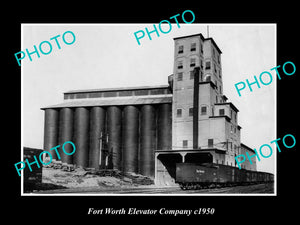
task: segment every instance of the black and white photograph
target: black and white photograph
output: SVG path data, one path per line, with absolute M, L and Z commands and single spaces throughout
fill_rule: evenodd
M 28 222 L 35 223 L 42 222 L 69 223 L 90 222 L 131 223 L 137 220 L 142 223 L 156 220 L 160 223 L 189 222 L 216 224 L 223 223 L 243 223 L 247 221 L 254 223 L 274 222 L 287 217 L 292 221 L 297 214 L 297 206 L 293 203 L 299 195 L 297 189 L 298 156 L 296 139 L 297 115 L 297 69 L 298 45 L 295 7 L 287 2 L 266 6 L 252 2 L 236 4 L 207 1 L 186 6 L 174 3 L 165 7 L 152 3 L 153 9 L 143 3 L 110 6 L 94 2 L 76 3 L 76 8 L 58 3 L 44 7 L 42 2 L 34 7 L 29 4 L 10 7 L 3 22 L 7 22 L 4 46 L 4 66 L 9 65 L 3 84 L 4 91 L 2 108 L 4 125 L 3 139 L 7 147 L 3 148 L 3 174 L 2 185 L 4 189 L 3 213 L 10 223 Z
M 22 140 L 26 157 L 30 157 L 29 162 L 34 161 L 34 154 L 38 160 L 33 164 L 18 164 L 15 169 L 26 174 L 23 189 L 24 194 L 91 194 L 95 195 L 134 194 L 180 194 L 207 195 L 230 194 L 276 194 L 274 183 L 276 176 L 276 146 L 260 148 L 262 144 L 267 144 L 276 139 L 276 79 L 272 78 L 275 71 L 270 70 L 276 63 L 276 24 L 177 24 L 165 22 L 158 25 L 148 24 L 22 24 L 22 49 L 26 49 L 24 59 L 19 59 L 22 65 L 23 93 L 23 131 Z M 33 176 L 37 176 L 38 184 L 30 186 L 34 180 Z

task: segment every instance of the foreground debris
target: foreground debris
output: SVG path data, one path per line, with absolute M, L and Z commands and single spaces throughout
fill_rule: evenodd
M 139 174 L 131 173 L 123 173 L 122 171 L 116 170 L 107 169 L 101 170 L 97 170 L 93 168 L 77 168 L 73 165 L 62 163 L 59 161 L 55 161 L 48 165 L 43 167 L 42 183 L 36 185 L 33 191 L 57 189 L 94 187 L 107 189 L 108 188 L 118 188 L 135 187 L 147 185 L 153 185 L 154 181 L 150 178 Z

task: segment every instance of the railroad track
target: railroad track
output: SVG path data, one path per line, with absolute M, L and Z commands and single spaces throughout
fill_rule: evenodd
M 193 190 L 181 190 L 180 187 L 139 187 L 127 188 L 129 187 L 123 188 L 110 188 L 102 189 L 98 187 L 80 188 L 64 189 L 60 189 L 43 191 L 35 192 L 38 194 L 88 194 L 112 195 L 115 194 L 144 194 L 148 195 L 155 194 L 177 194 L 181 195 L 190 194 L 215 194 L 220 193 L 220 194 L 224 193 L 235 194 L 243 193 L 247 194 L 247 193 L 251 194 L 260 193 L 268 193 L 272 194 L 274 191 L 274 185 L 270 183 L 266 184 L 259 184 L 243 186 L 226 187 L 218 188 L 207 189 Z

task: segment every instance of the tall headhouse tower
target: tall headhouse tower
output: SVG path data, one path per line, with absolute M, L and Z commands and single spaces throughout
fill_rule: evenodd
M 240 132 L 241 128 L 238 124 L 237 119 L 238 110 L 232 103 L 228 102 L 226 97 L 223 93 L 222 71 L 221 60 L 221 51 L 213 39 L 214 38 L 204 38 L 201 33 L 189 36 L 174 38 L 174 58 L 173 81 L 172 127 L 172 146 L 173 150 L 186 149 L 195 149 L 210 150 L 213 156 L 212 161 L 216 163 L 224 164 L 234 166 L 235 162 L 234 157 L 239 154 L 240 144 Z

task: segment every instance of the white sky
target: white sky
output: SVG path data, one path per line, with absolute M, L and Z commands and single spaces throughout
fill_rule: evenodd
M 33 61 L 29 61 L 28 57 L 22 60 L 22 96 L 23 146 L 38 148 L 43 148 L 44 111 L 39 108 L 46 106 L 63 102 L 63 93 L 70 90 L 121 87 L 161 85 L 167 84 L 167 76 L 173 73 L 173 61 L 174 53 L 173 38 L 176 37 L 201 33 L 206 37 L 206 24 L 181 24 L 179 29 L 176 24 L 172 24 L 172 30 L 167 34 L 160 33 L 160 38 L 154 32 L 150 41 L 147 36 L 140 40 L 142 45 L 138 45 L 133 34 L 137 31 L 146 28 L 151 29 L 154 24 L 22 24 L 22 51 L 28 50 L 33 52 L 33 45 L 39 46 L 42 41 L 49 41 L 54 45 L 51 53 L 37 58 L 36 54 L 32 55 Z M 268 144 L 276 138 L 276 99 L 276 85 L 275 72 L 272 70 L 273 82 L 267 86 L 261 85 L 260 89 L 253 85 L 254 92 L 244 89 L 240 98 L 234 87 L 235 83 L 248 79 L 254 82 L 253 75 L 259 77 L 260 73 L 276 66 L 276 26 L 272 24 L 209 24 L 209 33 L 223 53 L 221 57 L 223 76 L 223 90 L 229 101 L 233 103 L 239 110 L 238 120 L 241 127 L 241 141 L 250 147 L 258 149 L 263 144 Z M 57 49 L 55 42 L 50 40 L 50 38 L 68 31 L 72 31 L 76 37 L 75 43 L 71 45 L 65 45 L 60 36 L 59 41 L 62 49 Z M 273 154 L 269 159 L 262 158 L 258 166 L 258 170 L 274 172 L 274 158 L 277 151 L 272 143 Z

